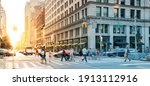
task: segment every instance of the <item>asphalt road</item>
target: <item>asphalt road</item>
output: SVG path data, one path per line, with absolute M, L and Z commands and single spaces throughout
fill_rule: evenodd
M 0 59 L 0 68 L 3 69 L 14 69 L 12 68 L 17 69 L 150 69 L 150 62 L 148 61 L 143 61 L 133 60 L 129 62 L 128 60 L 128 62 L 124 62 L 124 58 L 114 57 L 110 58 L 106 57 L 100 57 L 100 59 L 91 59 L 91 57 L 88 57 L 88 62 L 82 62 L 81 59 L 83 57 L 75 57 L 75 62 L 73 61 L 65 61 L 61 62 L 60 59 L 61 58 L 57 58 L 53 57 L 51 58 L 51 62 L 47 61 L 47 64 L 41 64 L 40 61 L 40 57 L 34 56 L 35 55 L 30 56 L 26 56 L 19 53 L 17 53 L 17 56 L 13 57 L 14 56 L 8 57 L 3 58 L 5 59 Z M 14 61 L 13 59 L 14 57 Z

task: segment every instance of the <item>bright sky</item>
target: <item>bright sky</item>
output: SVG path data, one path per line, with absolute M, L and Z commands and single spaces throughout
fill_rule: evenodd
M 24 31 L 24 12 L 25 8 L 24 10 L 25 4 L 26 2 L 30 0 L 1 0 L 2 6 L 6 12 L 7 29 L 8 33 L 11 38 L 10 37 L 11 41 L 16 42 L 18 38 L 14 38 L 16 37 L 19 37 L 20 34 L 22 34 L 20 33 Z M 14 23 L 17 27 L 18 32 L 14 33 L 13 33 L 12 29 L 13 31 L 13 27 Z

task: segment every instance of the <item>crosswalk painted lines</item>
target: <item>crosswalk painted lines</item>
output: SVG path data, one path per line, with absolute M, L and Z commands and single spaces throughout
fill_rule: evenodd
M 12 62 L 9 62 L 5 63 L 5 68 L 8 69 L 12 69 L 13 67 L 13 63 Z
M 42 69 L 41 68 L 43 69 L 44 68 L 48 69 L 46 68 L 50 69 L 53 69 L 50 65 L 42 64 L 38 62 L 15 62 L 14 64 L 14 68 L 17 69 L 24 69 L 35 68 L 39 69 L 38 68 Z M 13 63 L 11 62 L 7 62 L 5 65 L 5 69 L 12 69 L 13 67 Z
M 16 69 L 19 69 L 20 67 L 18 63 L 14 63 Z

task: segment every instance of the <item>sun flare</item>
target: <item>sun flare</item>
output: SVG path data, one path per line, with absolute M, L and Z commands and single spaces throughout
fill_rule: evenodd
M 13 46 L 14 48 L 16 44 L 20 39 L 20 35 L 24 30 L 24 12 L 26 1 L 30 1 L 28 0 L 1 0 L 2 5 L 4 8 L 5 9 L 7 18 L 6 17 L 7 21 L 6 19 L 7 28 L 7 32 L 9 36 L 11 43 Z M 13 27 L 14 23 L 17 27 L 17 31 L 13 31 Z
M 17 42 L 20 38 L 19 39 L 20 35 L 19 37 L 19 32 L 11 30 L 9 30 L 7 31 L 10 39 L 10 41 L 13 47 L 15 47 L 15 46 Z

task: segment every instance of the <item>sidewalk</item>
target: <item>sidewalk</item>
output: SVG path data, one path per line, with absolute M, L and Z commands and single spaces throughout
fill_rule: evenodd
M 91 62 L 97 62 L 101 61 L 112 62 L 124 62 L 124 59 L 126 58 L 122 57 L 112 57 L 104 56 L 100 56 L 96 57 L 98 56 L 94 57 L 96 56 L 93 57 L 87 56 L 87 60 Z M 75 56 L 75 59 L 81 61 L 81 59 L 84 57 L 82 56 Z M 131 62 L 143 62 L 147 60 L 145 60 L 131 60 Z

